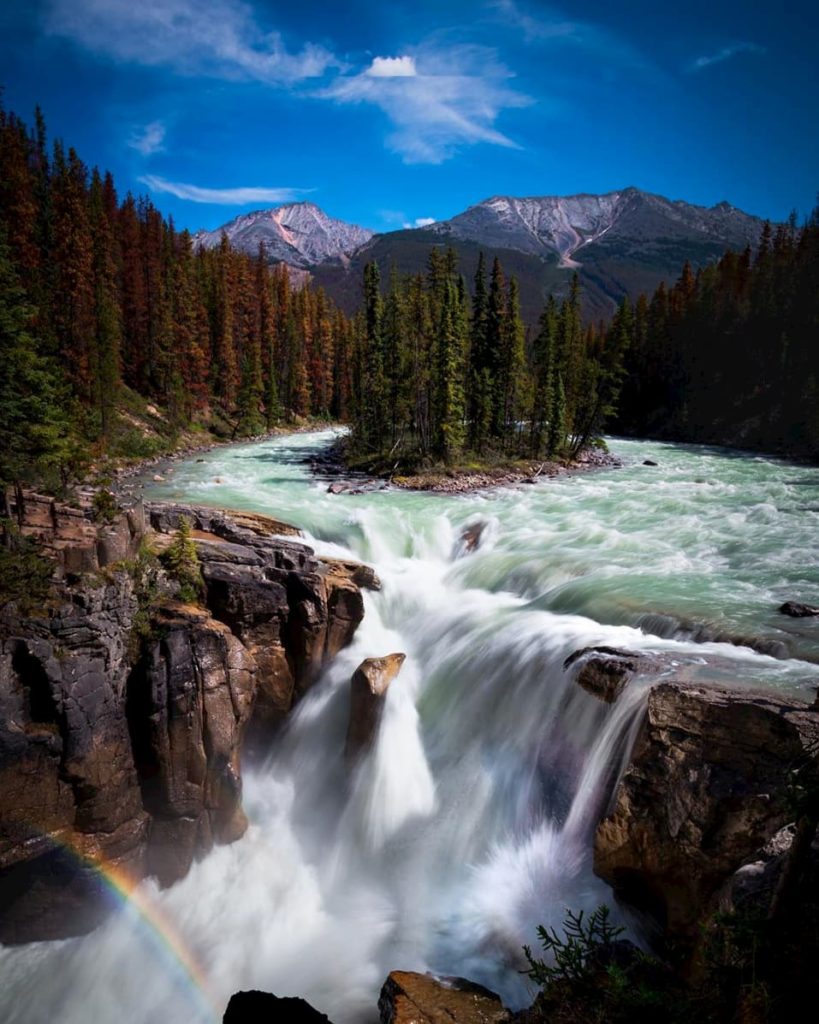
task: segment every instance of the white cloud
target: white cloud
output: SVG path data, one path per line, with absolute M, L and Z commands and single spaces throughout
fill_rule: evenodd
M 399 57 L 375 57 L 365 73 L 373 77 L 411 77 L 416 75 L 417 71 L 414 58 L 410 56 L 401 56 Z
M 415 74 L 370 74 L 372 66 L 359 74 L 341 76 L 317 95 L 345 104 L 369 103 L 379 107 L 390 119 L 394 129 L 387 137 L 387 146 L 401 155 L 406 163 L 439 163 L 453 155 L 461 146 L 484 143 L 518 149 L 515 142 L 496 128 L 494 124 L 505 109 L 529 105 L 530 98 L 514 90 L 509 83 L 513 75 L 497 61 L 494 50 L 483 47 L 464 45 L 441 50 L 426 44 L 412 54 L 396 58 L 375 58 L 402 62 L 407 69 L 411 60 Z
M 209 188 L 183 183 L 169 181 L 159 176 L 146 175 L 137 179 L 152 191 L 170 194 L 178 198 L 195 202 L 222 205 L 237 205 L 280 203 L 296 200 L 310 189 L 287 188 L 240 187 L 236 188 Z
M 127 144 L 145 157 L 164 150 L 163 144 L 166 133 L 165 125 L 160 121 L 153 121 L 143 126 L 135 128 L 127 140 Z
M 329 67 L 340 67 L 339 62 L 323 47 L 308 42 L 299 52 L 289 52 L 278 32 L 267 32 L 257 23 L 252 7 L 241 0 L 47 0 L 44 18 L 45 30 L 51 34 L 68 38 L 87 49 L 114 59 L 148 66 L 167 67 L 180 74 L 203 75 L 235 80 L 252 80 L 270 83 L 288 83 L 322 75 Z
M 689 65 L 688 70 L 692 72 L 697 72 L 715 64 L 723 62 L 743 53 L 758 54 L 764 54 L 767 50 L 760 45 L 748 42 L 738 42 L 725 47 L 713 54 L 700 56 Z
M 436 219 L 431 217 L 418 217 L 412 222 L 405 221 L 402 226 L 406 229 L 422 228 L 430 225 L 436 223 Z

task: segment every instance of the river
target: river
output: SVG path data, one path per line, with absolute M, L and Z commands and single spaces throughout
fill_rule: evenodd
M 819 623 L 780 616 L 776 608 L 788 598 L 819 605 L 819 469 L 715 449 L 617 440 L 611 444 L 625 466 L 471 495 L 447 496 L 393 490 L 337 496 L 312 477 L 303 457 L 333 437 L 328 431 L 215 450 L 175 466 L 164 482 L 145 484 L 145 496 L 267 512 L 301 527 L 318 553 L 356 558 L 376 567 L 384 589 L 366 596 L 366 616 L 355 638 L 301 703 L 266 761 L 245 771 L 245 806 L 252 824 L 243 840 L 213 852 L 178 885 L 161 893 L 150 880 L 98 930 L 84 938 L 0 950 L 0 1005 L 9 1024 L 56 1019 L 65 1024 L 146 1024 L 158 1021 L 217 1021 L 231 992 L 251 987 L 306 998 L 338 1024 L 375 1022 L 378 989 L 391 968 L 465 975 L 498 990 L 513 1007 L 533 997 L 520 973 L 522 948 L 540 923 L 559 926 L 567 908 L 592 908 L 613 898 L 591 870 L 591 834 L 638 726 L 646 682 L 632 684 L 615 706 L 605 706 L 579 688 L 562 668 L 568 654 L 594 644 L 663 653 L 668 671 L 812 695 L 819 676 Z M 349 676 L 364 657 L 404 651 L 408 660 L 390 689 L 378 744 L 351 779 L 342 764 Z M 485 523 L 479 550 L 467 553 L 459 539 L 465 525 Z M 722 641 L 757 641 L 770 655 Z M 639 939 L 638 923 L 615 912 Z

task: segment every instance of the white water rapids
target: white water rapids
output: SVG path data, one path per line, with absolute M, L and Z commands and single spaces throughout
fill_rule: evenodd
M 613 897 L 591 871 L 591 834 L 639 724 L 646 683 L 633 683 L 615 706 L 604 705 L 578 687 L 562 666 L 568 655 L 591 644 L 663 652 L 686 672 L 700 671 L 731 684 L 786 688 L 812 698 L 819 657 L 819 625 L 782 617 L 775 609 L 788 598 L 819 605 L 819 470 L 720 451 L 638 442 L 613 442 L 626 466 L 477 495 L 444 497 L 391 490 L 363 495 L 329 495 L 300 459 L 331 436 L 326 432 L 225 449 L 177 465 L 165 483 L 146 486 L 148 496 L 264 511 L 300 526 L 316 551 L 372 563 L 384 583 L 381 593 L 366 595 L 366 615 L 352 646 L 342 653 L 296 710 L 265 765 L 245 772 L 245 806 L 252 824 L 242 841 L 217 849 L 169 891 L 145 882 L 141 891 L 200 967 L 211 1009 L 154 930 L 126 907 L 86 938 L 0 949 L 0 1016 L 9 1024 L 58 1020 L 63 1024 L 147 1024 L 158 1021 L 208 1022 L 219 1018 L 231 992 L 251 988 L 304 997 L 339 1024 L 377 1021 L 377 992 L 391 968 L 465 975 L 499 991 L 511 1006 L 525 1005 L 532 996 L 520 975 L 522 943 L 534 943 L 537 923 L 560 925 L 567 908 L 591 908 Z M 391 686 L 377 745 L 352 779 L 345 770 L 343 755 L 350 675 L 363 658 L 405 651 L 407 662 Z M 695 643 L 690 637 L 718 636 L 761 638 L 779 658 L 720 642 Z M 465 524 L 487 523 L 479 550 L 465 555 L 457 542 Z

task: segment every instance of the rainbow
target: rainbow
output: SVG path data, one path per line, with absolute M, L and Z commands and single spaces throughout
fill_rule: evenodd
M 141 880 L 133 877 L 127 871 L 97 855 L 90 855 L 82 849 L 80 837 L 52 834 L 47 836 L 49 844 L 65 852 L 82 866 L 93 870 L 105 885 L 108 890 L 142 927 L 144 934 L 168 969 L 180 980 L 200 1006 L 207 1021 L 216 1024 L 223 1018 L 218 1002 L 210 990 L 207 975 L 168 916 L 149 898 L 140 884 Z

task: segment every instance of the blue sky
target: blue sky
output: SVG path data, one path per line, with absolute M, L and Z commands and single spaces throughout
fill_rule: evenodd
M 609 191 L 629 185 L 707 205 L 726 199 L 741 209 L 775 219 L 812 208 L 819 185 L 819 12 L 815 4 L 691 0 L 678 6 L 646 1 L 549 4 L 524 0 L 417 0 L 413 3 L 244 0 L 31 0 L 0 7 L 0 77 L 7 106 L 28 118 L 39 101 L 53 137 L 60 136 L 88 162 L 112 170 L 120 191 L 145 192 L 183 228 L 216 227 L 238 213 L 292 199 L 311 199 L 332 215 L 378 230 L 446 218 L 493 194 L 535 195 Z

